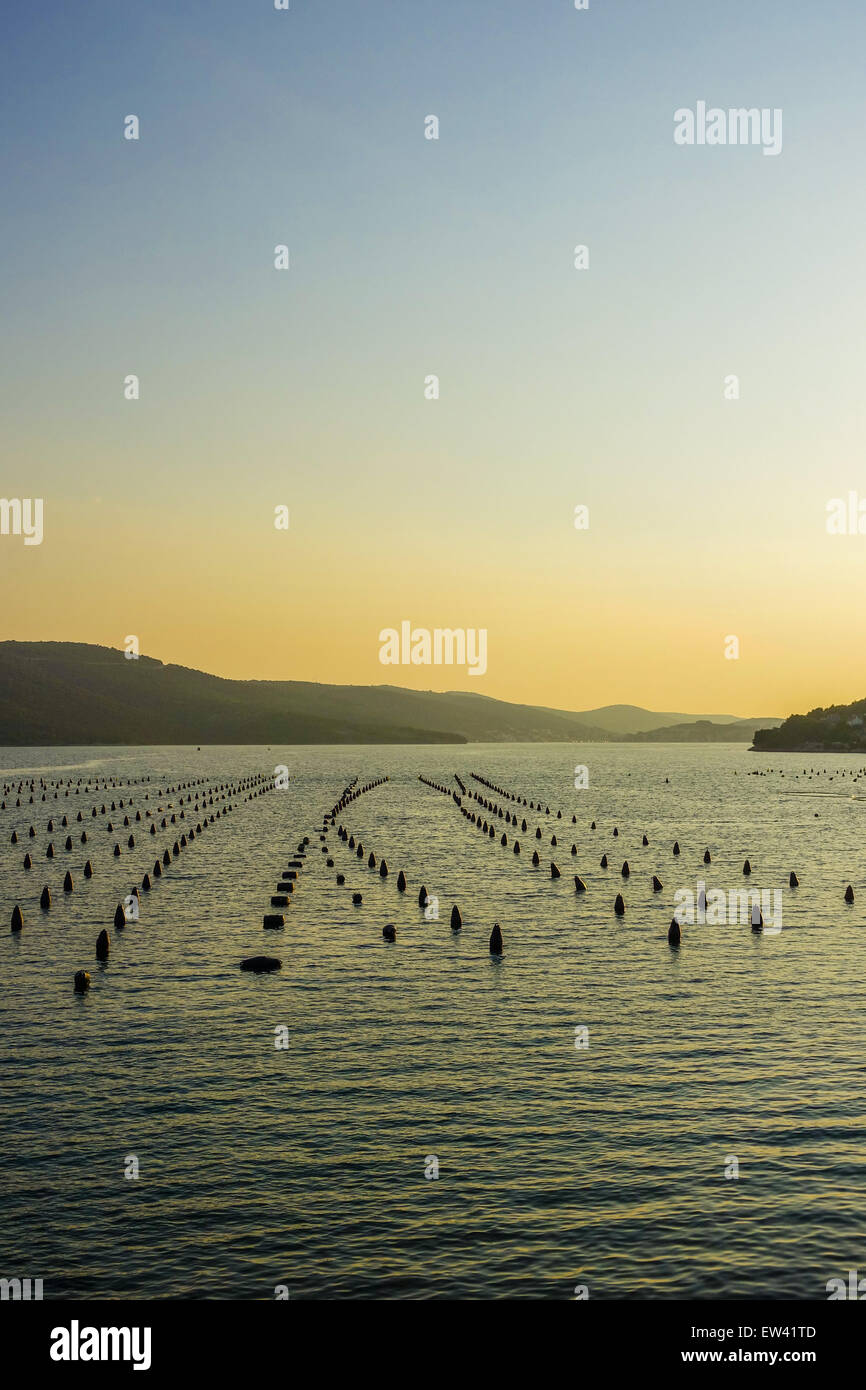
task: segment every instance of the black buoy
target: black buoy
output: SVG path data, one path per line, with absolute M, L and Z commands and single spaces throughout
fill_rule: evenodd
M 654 892 L 662 891 L 663 885 L 660 880 L 656 875 L 652 875 L 652 887 Z
M 751 874 L 751 867 L 750 862 L 747 858 L 743 867 L 743 874 L 747 876 Z
M 263 917 L 263 929 L 275 930 L 283 928 L 285 924 L 285 917 L 281 914 L 265 914 Z
M 23 867 L 28 870 L 32 867 L 32 860 L 31 856 L 28 852 L 25 856 L 23 863 Z
M 459 931 L 462 927 L 462 918 L 458 907 L 454 905 L 451 912 L 450 924 L 452 931 Z
M 83 969 L 75 973 L 74 980 L 74 991 L 81 994 L 85 993 L 90 987 L 91 979 L 90 974 Z
M 103 960 L 107 959 L 110 953 L 110 938 L 107 930 L 103 929 L 98 936 L 96 946 L 96 959 Z
M 376 865 L 376 861 L 375 854 L 371 851 L 368 858 L 368 867 L 373 869 Z
M 382 859 L 380 862 L 379 871 L 380 877 L 385 878 L 387 877 L 389 872 L 386 860 Z
M 708 848 L 706 848 L 704 853 L 703 860 L 704 864 L 709 864 L 711 861 L 711 857 L 710 852 Z
M 676 856 L 680 854 L 680 848 L 678 842 L 675 842 L 673 848 L 672 854 Z
M 533 852 L 532 859 L 532 864 L 537 867 L 540 863 L 540 859 L 537 850 Z
M 671 945 L 679 945 L 681 938 L 680 924 L 675 916 L 670 923 L 668 934 L 668 940 Z
M 392 942 L 396 941 L 396 927 L 392 924 L 386 924 L 383 928 L 382 932 L 383 938 L 387 941 Z
M 642 843 L 644 847 L 648 846 L 649 842 L 647 837 L 645 833 L 642 838 Z
M 126 917 L 124 909 L 122 905 L 118 904 L 115 911 L 114 918 L 114 924 L 115 928 L 121 928 L 125 926 L 126 922 Z
M 489 941 L 489 950 L 491 955 L 502 955 L 503 951 L 503 942 L 501 930 L 499 924 L 495 922 Z
M 339 873 L 336 877 L 336 881 L 337 885 L 341 886 L 345 884 L 345 875 Z
M 844 898 L 845 902 L 850 904 L 854 902 L 854 892 L 853 888 L 850 884 L 846 887 Z
M 44 910 L 50 910 L 51 906 L 51 898 L 50 891 L 47 885 L 43 887 L 40 899 L 40 907 Z
M 799 886 L 799 881 L 798 877 L 796 873 L 792 871 L 789 877 L 789 886 L 793 888 Z
M 551 879 L 557 879 L 561 876 L 560 871 L 557 866 L 555 862 L 551 861 L 550 866 L 550 873 Z
M 604 854 L 600 862 L 600 867 L 604 868 L 608 868 L 608 859 L 606 854 Z
M 630 877 L 630 870 L 629 866 L 628 861 L 624 861 L 622 867 L 621 871 L 621 875 L 625 878 Z
M 141 886 L 144 891 L 149 891 L 151 887 L 151 880 L 149 874 L 145 872 L 143 877 Z
M 585 883 L 580 876 L 576 875 L 574 877 L 575 889 L 578 894 L 586 891 L 586 887 Z
M 239 963 L 241 970 L 257 973 L 264 973 L 279 970 L 282 963 L 279 958 L 264 956 L 247 957 Z
M 20 932 L 23 928 L 23 916 L 19 905 L 16 904 L 11 915 L 11 932 Z
M 762 930 L 764 925 L 763 918 L 760 908 L 756 905 L 752 907 L 751 920 L 751 928 L 754 933 Z
M 614 910 L 617 916 L 622 916 L 625 914 L 625 906 L 623 898 L 621 894 L 618 894 L 615 899 Z
M 63 888 L 64 892 L 69 893 L 74 892 L 74 882 L 71 873 L 67 871 L 64 878 Z
M 403 892 L 406 890 L 406 879 L 403 871 L 402 870 L 398 872 L 397 883 L 397 887 L 398 891 Z
M 423 908 L 427 906 L 427 891 L 423 883 L 419 891 L 418 902 L 419 906 Z
M 362 900 L 362 894 L 359 892 L 353 892 L 352 896 L 352 900 L 353 904 L 357 905 L 361 904 Z

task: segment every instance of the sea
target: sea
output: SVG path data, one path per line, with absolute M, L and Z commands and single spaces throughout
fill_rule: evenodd
M 828 1282 L 866 1264 L 866 872 L 866 771 L 855 756 L 749 752 L 747 745 L 480 744 L 437 746 L 2 748 L 0 996 L 0 1277 L 42 1279 L 45 1299 L 753 1299 L 824 1300 Z M 702 890 L 780 892 L 780 931 L 753 931 L 749 921 L 683 923 L 678 947 L 667 938 L 678 894 Z M 278 881 L 307 838 L 282 931 L 263 928 Z M 282 960 L 278 972 L 242 972 L 240 960 L 264 953 Z M 115 928 L 115 911 L 138 885 L 139 917 Z M 324 833 L 322 820 L 349 786 L 354 796 Z M 171 862 L 144 892 L 141 879 L 167 849 Z M 212 814 L 207 826 L 174 855 L 174 842 Z M 110 956 L 96 960 L 96 938 L 106 929 Z M 488 949 L 494 923 L 501 926 L 503 954 Z M 87 992 L 72 988 L 78 970 L 91 974 Z M 9 930 L 17 903 L 24 929 Z

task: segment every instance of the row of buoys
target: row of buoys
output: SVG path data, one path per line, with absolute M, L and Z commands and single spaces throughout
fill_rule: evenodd
M 217 792 L 217 801 L 224 790 L 222 815 L 234 809 L 234 803 L 229 798 L 236 797 L 243 791 L 250 791 L 244 798 L 248 801 L 272 788 L 263 784 L 267 780 L 263 774 L 253 778 L 243 779 L 232 785 L 227 784 Z M 154 877 L 162 877 L 163 865 L 168 866 L 197 835 L 221 817 L 219 805 L 214 816 L 203 815 L 203 820 L 174 842 L 171 856 L 166 848 L 162 862 L 156 859 L 153 870 Z M 104 962 L 110 958 L 111 940 L 108 930 L 102 929 L 97 938 L 95 952 L 97 960 Z M 124 904 L 117 904 L 113 920 L 114 930 L 122 930 L 130 920 L 138 920 L 138 912 L 130 919 Z M 84 993 L 90 988 L 91 978 L 87 971 L 79 970 L 74 977 L 75 993 Z M 17 904 L 12 921 L 12 931 L 21 930 L 24 921 Z M 51 905 L 50 891 L 47 885 L 43 888 L 40 904 L 44 910 L 49 910 Z M 74 887 L 71 873 L 67 872 L 64 882 L 64 891 L 71 892 Z M 142 890 L 149 891 L 152 885 L 150 876 L 146 871 L 142 879 Z M 93 870 L 89 859 L 84 868 L 85 877 L 91 878 Z M 134 886 L 129 896 L 140 900 L 139 886 Z M 134 838 L 129 836 L 129 846 L 134 847 Z M 119 854 L 119 846 L 115 845 L 115 857 Z
M 23 930 L 23 916 L 20 905 L 16 904 L 12 914 L 11 931 L 16 932 Z M 50 888 L 45 884 L 40 895 L 40 906 L 43 911 L 50 911 L 52 903 Z M 71 871 L 66 871 L 63 883 L 63 892 L 70 893 L 74 892 L 74 880 Z M 174 857 L 178 857 L 182 848 L 188 844 L 187 835 L 182 834 L 179 841 L 174 841 Z M 244 783 L 235 786 L 227 785 L 225 789 L 225 800 L 237 793 Z M 93 875 L 93 867 L 91 861 L 87 859 L 83 871 L 84 877 L 89 880 Z M 145 873 L 141 886 L 148 891 L 152 885 L 149 874 Z M 195 838 L 196 831 L 200 834 L 202 827 L 200 821 L 195 830 L 188 831 L 190 840 Z M 159 877 L 163 872 L 158 860 L 154 866 L 154 876 Z M 167 866 L 171 861 L 171 857 L 166 849 L 162 862 Z M 25 857 L 24 867 L 28 869 L 32 867 L 32 860 L 29 855 Z M 115 925 L 117 925 L 117 912 L 122 912 L 122 908 L 118 908 L 115 914 Z M 119 855 L 119 847 L 115 845 L 115 856 Z M 134 888 L 133 893 L 138 896 L 138 888 Z M 210 823 L 214 822 L 214 816 L 210 816 Z M 230 804 L 223 811 L 232 809 Z M 208 825 L 208 820 L 205 816 L 204 824 Z M 217 810 L 217 819 L 221 813 Z

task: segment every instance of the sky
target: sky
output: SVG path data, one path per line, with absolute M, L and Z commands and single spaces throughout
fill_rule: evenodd
M 92 0 L 84 7 L 49 2 L 8 11 L 0 79 L 2 496 L 44 499 L 43 543 L 0 534 L 1 639 L 91 642 L 119 648 L 133 634 L 146 654 L 224 676 L 473 690 L 499 698 L 576 709 L 623 701 L 658 709 L 774 716 L 864 697 L 866 535 L 827 533 L 827 503 L 866 490 L 864 462 L 864 6 L 857 0 L 592 0 L 582 12 L 569 0 L 293 0 L 287 13 L 266 0 Z M 674 112 L 698 105 L 782 110 L 783 150 L 768 158 L 759 146 L 676 145 Z M 488 669 L 380 663 L 381 631 L 412 627 L 486 630 Z M 289 270 L 274 269 L 275 246 L 289 246 Z M 589 269 L 574 269 L 574 246 L 589 247 Z M 127 115 L 139 116 L 139 140 L 123 138 Z M 127 375 L 139 376 L 139 400 L 124 398 Z M 289 529 L 275 528 L 275 507 L 289 507 Z M 439 377 L 439 399 L 424 398 L 428 376 Z M 439 139 L 424 138 L 427 116 L 438 117 Z M 577 505 L 588 507 L 588 529 L 574 528 Z M 728 377 L 738 377 L 739 399 L 725 399 Z

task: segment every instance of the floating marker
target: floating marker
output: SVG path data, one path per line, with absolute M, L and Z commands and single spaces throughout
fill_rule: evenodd
M 74 882 L 71 873 L 67 871 L 64 878 L 63 888 L 64 892 L 69 893 L 74 892 Z
M 403 871 L 401 870 L 398 875 L 397 880 L 397 889 L 403 893 L 406 889 L 406 880 Z
M 560 872 L 555 862 L 551 861 L 550 866 L 550 873 L 551 879 L 558 879 L 560 876 Z
M 424 908 L 427 904 L 427 892 L 426 887 L 422 884 L 419 893 L 418 902 L 420 907 Z
M 844 898 L 845 902 L 850 904 L 854 902 L 854 893 L 853 888 L 850 884 L 846 887 Z
M 625 878 L 630 877 L 630 870 L 629 866 L 628 861 L 624 861 L 622 867 L 621 871 L 621 875 Z
M 257 973 L 262 973 L 275 971 L 281 969 L 282 961 L 278 958 L 266 956 L 256 956 L 243 959 L 240 963 L 241 970 Z
M 711 857 L 709 849 L 707 848 L 704 853 L 703 860 L 704 864 L 709 864 L 711 861 Z
M 680 854 L 680 848 L 678 842 L 675 842 L 673 848 L 672 854 L 676 856 Z
M 662 891 L 663 886 L 659 878 L 655 874 L 652 877 L 652 887 L 654 892 Z
M 110 938 L 108 932 L 103 929 L 98 936 L 96 946 L 96 959 L 103 960 L 107 959 L 110 953 Z
M 23 916 L 19 905 L 16 904 L 11 915 L 11 924 L 10 929 L 13 933 L 23 930 Z
M 126 922 L 126 917 L 124 909 L 122 905 L 118 904 L 115 911 L 114 918 L 114 924 L 115 928 L 121 928 L 125 926 Z
M 751 874 L 751 867 L 750 862 L 747 858 L 743 867 L 743 874 L 747 876 Z
M 454 905 L 451 912 L 450 924 L 452 931 L 459 931 L 462 927 L 462 918 L 458 907 Z
M 799 880 L 796 873 L 792 871 L 789 877 L 789 886 L 793 888 L 799 886 Z
M 608 859 L 606 854 L 604 854 L 600 862 L 600 867 L 607 869 L 608 865 Z
M 394 924 L 386 924 L 383 928 L 382 932 L 383 938 L 387 941 L 393 942 L 396 941 L 396 930 Z
M 614 910 L 617 916 L 622 916 L 625 914 L 625 905 L 621 894 L 618 894 L 615 899 Z
M 40 899 L 40 907 L 44 910 L 50 910 L 51 906 L 51 898 L 50 891 L 47 885 L 43 887 Z
M 586 884 L 579 875 L 574 875 L 575 890 L 578 894 L 586 891 Z
M 499 924 L 495 922 L 489 941 L 489 950 L 492 955 L 501 955 L 503 952 L 503 942 L 501 930 Z
M 352 895 L 352 900 L 353 904 L 358 905 L 362 902 L 362 894 L 359 892 L 354 892 Z
M 263 928 L 272 930 L 284 928 L 285 923 L 285 917 L 281 914 L 266 914 L 263 918 Z
M 74 977 L 74 991 L 81 994 L 85 993 L 90 987 L 91 979 L 90 974 L 83 970 L 79 970 Z
M 671 945 L 679 945 L 681 937 L 680 925 L 675 916 L 670 923 L 668 934 L 668 940 Z

